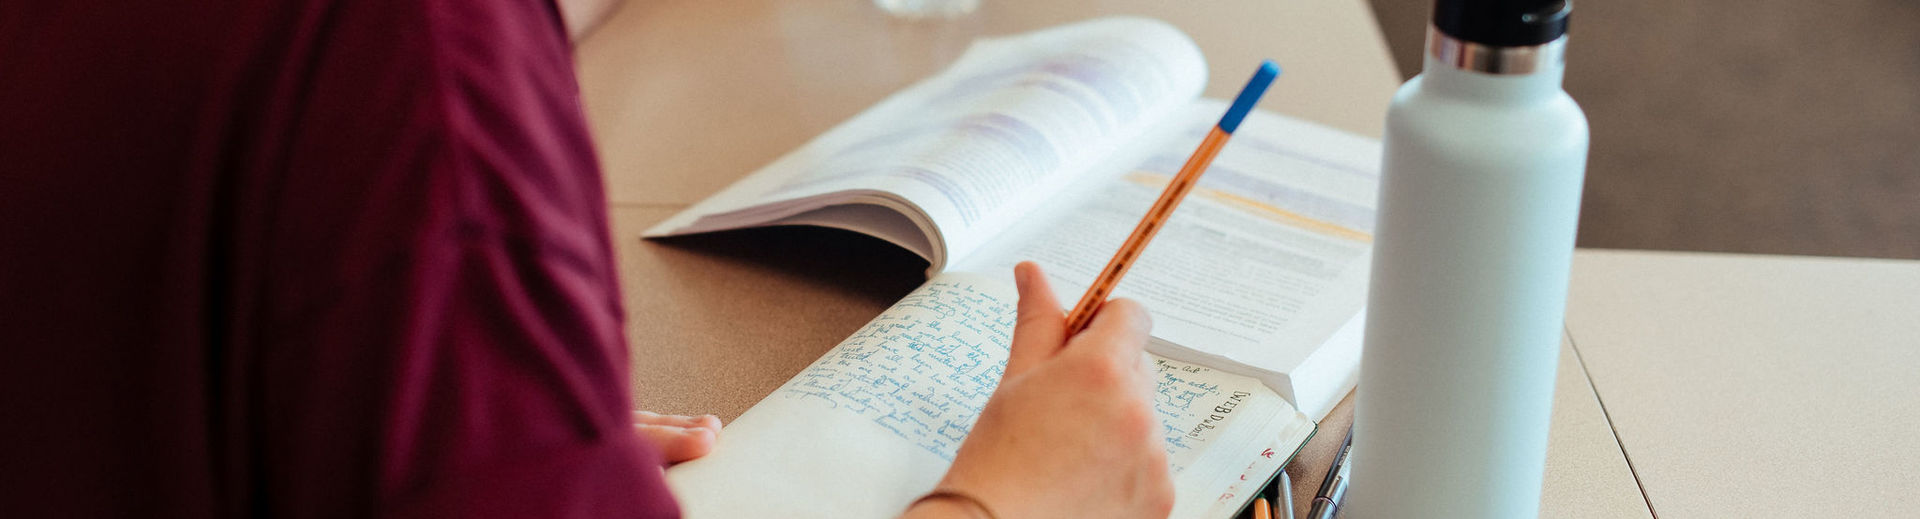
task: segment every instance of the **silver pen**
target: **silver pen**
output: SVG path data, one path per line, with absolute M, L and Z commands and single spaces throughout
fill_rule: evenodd
M 1292 483 L 1290 477 L 1283 469 L 1279 475 L 1279 493 L 1281 497 L 1272 504 L 1276 511 L 1271 515 L 1275 519 L 1294 519 L 1294 503 L 1291 489 Z
M 1350 466 L 1349 462 L 1352 445 L 1352 432 L 1351 427 L 1320 488 L 1307 517 L 1311 519 L 1333 519 L 1336 515 L 1347 487 Z

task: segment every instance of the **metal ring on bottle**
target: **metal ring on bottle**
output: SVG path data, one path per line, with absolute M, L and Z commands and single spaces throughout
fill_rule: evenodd
M 1430 25 L 1428 29 L 1428 52 L 1441 62 L 1458 69 L 1498 75 L 1521 75 L 1530 74 L 1548 65 L 1563 65 L 1566 39 L 1564 35 L 1550 42 L 1529 46 L 1496 46 L 1461 40 L 1449 36 Z

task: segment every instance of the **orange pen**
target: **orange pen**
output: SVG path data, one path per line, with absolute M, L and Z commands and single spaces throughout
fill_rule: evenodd
M 1066 324 L 1069 337 L 1084 329 L 1100 305 L 1108 299 L 1120 280 L 1192 188 L 1280 71 L 1278 66 L 1270 60 L 1265 60 L 1240 93 L 1218 124 L 1214 127 L 1144 216 L 1114 256 L 1068 315 Z

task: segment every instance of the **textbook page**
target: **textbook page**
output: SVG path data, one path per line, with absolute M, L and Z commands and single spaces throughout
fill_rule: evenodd
M 725 427 L 714 450 L 706 456 L 668 469 L 668 481 L 688 517 L 695 519 L 745 517 L 892 518 L 933 487 L 943 475 L 1002 375 L 1015 320 L 1017 297 L 1013 287 L 982 275 L 942 273 L 898 302 Z M 1228 495 L 1263 450 L 1292 449 L 1310 433 L 1312 424 L 1256 380 L 1177 361 L 1152 357 L 1158 381 L 1154 397 L 1177 493 L 1175 518 L 1219 517 L 1213 511 L 1237 506 Z
M 1119 285 L 1114 295 L 1141 300 L 1153 315 L 1157 353 L 1262 377 L 1310 417 L 1322 417 L 1353 384 L 1358 364 L 1358 332 L 1371 248 L 1379 154 L 1378 142 L 1256 110 L 1244 123 Z M 975 272 L 1010 281 L 1013 264 L 1029 259 L 1041 264 L 1062 301 L 1077 301 L 1225 109 L 1225 102 L 1204 100 L 1194 103 L 1168 135 L 1153 136 L 1150 156 L 1114 166 L 1068 189 L 1077 196 L 1066 197 L 968 258 L 959 258 L 949 270 Z
M 930 250 L 915 250 L 939 268 L 947 257 L 963 255 L 1057 192 L 1065 184 L 1198 96 L 1206 77 L 1204 60 L 1190 38 L 1163 22 L 1138 18 L 1107 18 L 975 43 L 959 60 L 944 71 L 894 95 L 716 195 L 648 231 L 649 235 L 681 234 L 767 224 L 794 223 L 835 226 L 876 235 L 912 249 L 899 230 L 915 227 L 931 235 Z M 864 218 L 806 213 L 849 203 L 884 206 L 914 220 L 914 227 L 891 222 L 889 232 L 868 229 Z

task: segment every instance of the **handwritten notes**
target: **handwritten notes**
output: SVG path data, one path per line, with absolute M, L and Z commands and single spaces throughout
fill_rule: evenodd
M 1264 391 L 1255 380 L 1225 373 L 1201 366 L 1154 357 L 1154 368 L 1159 378 L 1154 398 L 1155 409 L 1162 423 L 1170 467 L 1176 475 L 1193 463 L 1206 447 L 1230 421 L 1245 413 L 1235 413 L 1259 391 Z
M 939 278 L 911 294 L 863 328 L 775 393 L 785 398 L 809 401 L 868 420 L 926 451 L 951 461 L 1002 376 L 1016 318 L 1014 301 L 963 279 Z M 1259 387 L 1257 381 L 1192 364 L 1151 356 L 1157 380 L 1153 403 L 1161 421 L 1171 470 L 1177 473 L 1193 463 Z
M 1015 318 L 1015 302 L 991 294 L 964 281 L 935 280 L 913 293 L 854 334 L 833 351 L 801 373 L 776 393 L 788 398 L 811 399 L 870 420 L 935 455 L 950 461 L 1003 374 Z

